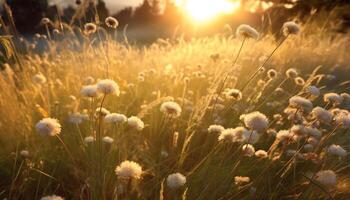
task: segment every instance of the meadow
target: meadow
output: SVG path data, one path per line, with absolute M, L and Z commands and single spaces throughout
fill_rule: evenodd
M 27 49 L 25 54 L 19 53 L 19 48 L 7 50 L 16 60 L 11 64 L 6 64 L 0 75 L 0 144 L 0 199 L 42 199 L 47 200 L 78 199 L 277 199 L 350 199 L 350 158 L 347 151 L 350 147 L 350 122 L 349 37 L 345 34 L 338 34 L 289 22 L 281 28 L 281 36 L 277 39 L 269 34 L 258 33 L 254 28 L 244 25 L 210 37 L 160 39 L 152 44 L 143 46 L 130 43 L 126 40 L 116 42 L 113 19 L 109 19 L 107 31 L 102 31 L 94 24 L 87 24 L 83 27 L 57 29 L 45 35 L 36 35 L 33 41 L 18 40 L 21 47 Z

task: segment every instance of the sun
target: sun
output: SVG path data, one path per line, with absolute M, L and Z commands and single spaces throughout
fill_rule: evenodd
M 220 0 L 176 0 L 177 5 L 181 7 L 187 15 L 197 22 L 202 22 L 207 21 L 221 14 L 230 14 L 236 11 L 240 6 L 240 1 Z

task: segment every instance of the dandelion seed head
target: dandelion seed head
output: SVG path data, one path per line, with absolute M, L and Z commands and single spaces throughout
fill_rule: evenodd
M 107 27 L 115 29 L 117 28 L 119 24 L 117 20 L 118 19 L 116 19 L 113 17 L 107 17 L 105 20 L 105 25 L 106 23 Z
M 239 26 L 238 27 L 236 31 L 236 35 L 237 37 L 246 38 L 252 38 L 256 40 L 259 38 L 259 33 L 255 29 L 248 25 L 244 24 L 243 24 Z
M 168 116 L 173 117 L 175 118 L 180 116 L 182 111 L 182 110 L 179 104 L 175 102 L 169 101 L 167 102 L 165 102 L 161 104 L 160 111 L 164 113 Z
M 244 156 L 250 157 L 255 155 L 255 150 L 254 146 L 253 146 L 250 144 L 246 144 L 242 146 L 242 149 Z
M 347 151 L 344 149 L 339 145 L 332 144 L 332 145 L 327 148 L 327 152 L 330 154 L 334 154 L 333 155 L 341 157 L 345 157 L 347 155 Z
M 137 163 L 133 161 L 131 161 L 125 160 L 127 161 L 123 161 L 120 165 L 116 167 L 115 171 L 116 175 L 120 178 L 127 179 L 135 178 L 133 179 L 140 179 L 142 174 L 142 167 Z
M 327 93 L 326 95 L 325 93 L 323 100 L 324 98 L 324 102 L 328 103 L 332 103 L 333 104 L 338 105 L 342 103 L 343 99 L 339 94 L 335 93 Z
M 43 74 L 39 73 L 35 75 L 32 77 L 32 79 L 35 84 L 41 85 L 47 82 L 47 80 L 45 76 Z
M 298 34 L 300 30 L 299 25 L 298 25 L 294 22 L 292 21 L 288 21 L 290 22 L 286 22 L 283 24 L 282 31 L 283 29 L 283 34 L 286 36 L 290 34 Z
M 97 27 L 96 24 L 92 23 L 87 23 L 84 25 L 84 29 L 85 33 L 89 35 L 95 33 L 97 31 Z
M 186 184 L 186 177 L 180 173 L 173 173 L 175 174 L 171 174 L 167 177 L 166 182 L 168 187 L 172 189 L 175 189 L 180 188 Z
M 97 84 L 97 89 L 102 93 L 107 95 L 108 94 L 116 94 L 118 97 L 120 94 L 120 92 L 118 84 L 114 81 L 109 79 L 103 79 L 105 80 L 100 80 Z
M 333 118 L 333 114 L 329 111 L 323 108 L 319 107 L 315 107 L 312 111 L 312 114 L 318 121 L 323 122 L 330 124 L 332 122 Z
M 246 184 L 250 182 L 250 178 L 249 177 L 239 176 L 235 176 L 234 179 L 235 184 L 238 185 L 242 185 Z
M 55 136 L 59 134 L 60 134 L 61 130 L 61 126 L 58 121 L 57 119 L 49 118 L 44 118 L 37 123 L 35 127 L 38 134 L 45 136 Z
M 125 115 L 116 113 L 109 113 L 111 114 L 107 114 L 104 119 L 105 122 L 110 123 L 125 123 L 127 121 L 127 117 Z
M 223 126 L 219 125 L 210 125 L 208 129 L 208 132 L 212 134 L 221 134 L 225 129 Z
M 143 130 L 144 126 L 144 122 L 139 118 L 135 116 L 131 116 L 133 117 L 129 117 L 127 120 L 127 122 L 128 126 L 139 131 Z
M 255 152 L 255 156 L 259 158 L 267 158 L 268 156 L 267 152 L 263 150 L 259 150 Z
M 234 89 L 228 89 L 225 93 L 226 98 L 229 99 L 233 100 L 238 101 L 242 99 L 242 94 L 240 90 Z
M 296 108 L 300 109 L 305 112 L 307 113 L 311 112 L 312 108 L 313 110 L 313 105 L 311 101 L 303 97 L 299 96 L 294 96 L 289 99 L 289 104 L 292 108 Z
M 87 145 L 93 143 L 95 140 L 96 139 L 92 136 L 88 136 L 84 138 L 84 143 Z
M 114 141 L 114 139 L 108 136 L 106 136 L 102 138 L 102 141 L 107 144 L 112 144 Z
M 286 76 L 289 78 L 293 79 L 297 77 L 298 75 L 298 71 L 297 73 L 296 69 L 292 68 L 289 68 L 286 72 Z
M 88 86 L 83 86 L 83 87 L 80 92 L 83 97 L 87 97 L 94 98 L 99 96 L 99 92 L 96 85 L 86 85 Z
M 257 111 L 247 114 L 241 115 L 240 118 L 244 122 L 245 126 L 252 130 L 258 131 L 262 131 L 266 129 L 267 129 L 268 125 L 268 118 L 263 114 Z
M 329 186 L 335 186 L 337 182 L 337 177 L 334 171 L 330 170 L 324 170 L 317 172 L 315 175 L 315 180 L 322 184 L 322 185 Z

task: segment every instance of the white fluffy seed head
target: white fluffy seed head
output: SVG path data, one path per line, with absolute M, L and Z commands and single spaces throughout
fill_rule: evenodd
M 119 24 L 117 20 L 118 19 L 116 19 L 113 17 L 107 17 L 105 20 L 105 25 L 106 23 L 107 27 L 115 29 L 117 28 Z
M 245 140 L 244 135 L 245 132 L 250 132 L 243 127 L 238 127 L 236 128 L 229 128 L 222 131 L 218 138 L 218 141 L 236 142 L 243 142 Z
M 350 113 L 346 110 L 338 110 L 334 118 L 336 124 L 339 125 L 344 126 L 342 127 L 350 128 Z
M 65 199 L 59 196 L 53 195 L 49 195 L 51 196 L 45 196 L 40 199 L 41 200 L 63 200 Z
M 35 84 L 41 85 L 47 82 L 47 80 L 45 76 L 43 74 L 39 73 L 35 75 L 32 77 L 32 79 Z
M 118 84 L 114 81 L 109 79 L 103 79 L 105 80 L 100 80 L 97 84 L 97 88 L 101 93 L 106 94 L 116 94 L 118 97 L 120 94 L 120 92 Z
M 309 86 L 307 89 L 308 92 L 313 96 L 318 97 L 320 95 L 320 91 L 319 88 L 318 88 L 315 86 Z
M 84 138 L 84 143 L 87 145 L 94 142 L 95 140 L 96 139 L 92 136 L 88 136 Z
M 109 112 L 106 108 L 100 107 L 98 107 L 95 111 L 95 115 L 97 116 L 104 117 L 109 114 L 110 114 L 110 110 Z
M 58 120 L 57 119 L 49 118 L 44 118 L 37 123 L 35 127 L 38 134 L 45 136 L 55 136 L 59 134 L 60 134 L 61 130 L 61 126 Z
M 125 123 L 127 121 L 127 117 L 125 115 L 116 113 L 109 113 L 111 114 L 107 114 L 104 119 L 105 122 L 110 123 Z
M 175 174 L 170 174 L 167 178 L 166 180 L 167 184 L 168 187 L 172 189 L 175 189 L 180 188 L 186 184 L 186 177 L 180 173 L 173 173 Z
M 170 101 L 162 103 L 160 107 L 160 111 L 166 114 L 167 116 L 175 118 L 180 116 L 182 111 L 182 110 L 179 104 L 175 102 Z
M 139 131 L 143 130 L 144 126 L 144 122 L 139 118 L 135 116 L 133 116 L 129 118 L 128 117 L 127 122 L 128 126 Z
M 255 156 L 259 158 L 267 158 L 268 156 L 267 152 L 263 150 L 259 150 L 255 152 Z
M 73 124 L 76 124 L 77 125 L 82 123 L 84 118 L 83 117 L 80 113 L 74 113 L 70 115 L 69 118 L 69 122 Z
M 252 130 L 258 131 L 262 131 L 266 129 L 267 129 L 268 125 L 268 118 L 263 114 L 257 111 L 247 114 L 241 115 L 240 118 L 244 123 L 246 127 Z
M 244 24 L 243 24 L 239 26 L 238 27 L 236 31 L 236 35 L 237 37 L 246 38 L 252 38 L 256 40 L 259 38 L 259 33 L 255 29 L 248 25 Z
M 340 146 L 338 145 L 333 144 L 327 148 L 327 152 L 330 154 L 332 154 L 336 156 L 343 157 L 345 157 L 347 155 L 347 151 Z
M 319 107 L 315 107 L 312 111 L 312 114 L 318 121 L 323 122 L 330 124 L 332 122 L 333 118 L 333 114 L 329 111 L 323 108 Z
M 283 25 L 282 30 L 284 35 L 286 36 L 292 34 L 298 34 L 300 30 L 299 25 L 298 26 L 295 22 L 291 21 L 288 21 L 290 22 L 285 22 Z
M 242 94 L 240 90 L 236 89 L 227 89 L 229 90 L 225 91 L 225 95 L 227 99 L 238 101 L 242 99 Z
M 21 149 L 20 154 L 23 158 L 27 158 L 31 155 L 30 154 L 28 150 L 22 150 Z
M 225 129 L 223 126 L 219 125 L 210 125 L 208 129 L 208 132 L 212 134 L 221 134 Z
M 133 161 L 131 161 L 125 160 L 127 161 L 123 161 L 120 165 L 116 167 L 115 172 L 118 177 L 124 179 L 130 179 L 132 178 L 136 179 L 140 179 L 142 174 L 142 167 L 137 163 Z
M 292 68 L 289 68 L 286 72 L 286 76 L 289 78 L 293 79 L 297 77 L 298 75 L 298 71 L 297 73 L 296 69 Z
M 99 96 L 99 92 L 96 85 L 86 85 L 85 87 L 84 85 L 80 92 L 83 97 L 87 97 L 94 98 Z
M 337 105 L 341 104 L 343 100 L 343 99 L 339 94 L 335 93 L 328 93 L 324 95 L 324 101 L 327 103 L 331 103 Z
M 334 171 L 330 170 L 323 170 L 316 173 L 314 178 L 316 178 L 314 179 L 323 185 L 326 186 L 335 186 L 337 183 L 337 177 Z
M 289 104 L 292 108 L 296 108 L 300 109 L 305 112 L 307 113 L 311 112 L 312 108 L 313 110 L 313 105 L 311 101 L 303 97 L 299 96 L 294 96 L 289 99 Z
M 246 144 L 242 146 L 242 151 L 244 155 L 245 156 L 246 156 L 250 157 L 255 155 L 255 150 L 254 146 L 253 146 L 249 144 Z
M 114 141 L 114 139 L 108 136 L 106 136 L 102 138 L 102 141 L 107 144 L 112 144 Z
M 234 179 L 235 184 L 238 185 L 242 185 L 246 184 L 250 182 L 250 178 L 248 177 L 239 176 L 235 176 Z

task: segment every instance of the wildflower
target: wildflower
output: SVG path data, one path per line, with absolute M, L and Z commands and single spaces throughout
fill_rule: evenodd
M 22 150 L 21 149 L 20 154 L 23 158 L 28 158 L 30 154 L 28 150 Z
M 95 81 L 95 79 L 93 77 L 89 76 L 87 77 L 83 80 L 83 83 L 86 85 L 92 85 Z
M 294 96 L 289 99 L 289 104 L 292 108 L 296 108 L 300 109 L 305 112 L 307 112 L 307 113 L 311 111 L 313 107 L 313 105 L 311 101 L 305 98 L 298 96 Z
M 44 118 L 37 123 L 35 127 L 37 132 L 41 135 L 54 136 L 60 134 L 61 130 L 61 126 L 58 121 L 57 119 L 49 118 Z
M 268 126 L 268 121 L 267 117 L 263 114 L 257 111 L 247 114 L 245 114 L 240 116 L 240 119 L 244 121 L 244 123 L 249 129 L 259 131 L 265 130 Z
M 71 114 L 69 117 L 69 122 L 70 122 L 77 125 L 78 124 L 82 123 L 83 119 L 80 113 L 73 113 L 75 114 Z
M 214 134 L 221 134 L 225 129 L 223 126 L 219 125 L 210 125 L 208 129 L 208 132 Z
M 34 75 L 32 79 L 34 83 L 39 84 L 37 85 L 41 85 L 45 83 L 46 83 L 47 79 L 46 78 L 43 74 L 39 73 L 35 75 Z
M 266 151 L 262 150 L 259 150 L 255 152 L 255 156 L 259 158 L 266 158 L 268 156 Z
M 255 29 L 248 25 L 244 24 L 243 24 L 239 26 L 236 31 L 236 35 L 237 37 L 248 38 L 252 38 L 256 40 L 259 38 L 259 34 Z
M 173 173 L 175 174 L 170 174 L 167 178 L 166 180 L 167 184 L 168 187 L 174 189 L 180 188 L 181 187 L 185 185 L 186 181 L 186 177 L 180 173 Z
M 87 23 L 84 25 L 84 29 L 85 33 L 89 35 L 95 33 L 97 30 L 97 26 L 93 23 Z
M 296 77 L 294 80 L 296 85 L 303 86 L 305 84 L 305 80 L 301 77 Z
M 308 131 L 307 133 L 307 130 L 304 125 L 293 125 L 291 129 L 291 133 L 295 136 L 298 137 L 302 137 L 306 135 L 307 135 Z
M 109 114 L 111 113 L 106 109 L 102 107 L 98 107 L 95 111 L 96 116 L 100 116 L 104 117 Z
M 226 91 L 225 94 L 227 99 L 232 99 L 236 101 L 238 101 L 242 99 L 242 95 L 241 91 L 240 91 L 236 89 L 230 89 Z
M 224 129 L 226 130 L 222 131 L 218 138 L 218 141 L 226 141 L 231 142 L 242 141 L 243 139 L 243 135 L 241 135 L 237 137 L 236 132 L 234 129 L 230 128 L 228 129 Z
M 49 195 L 51 196 L 45 196 L 40 199 L 41 200 L 63 200 L 65 199 L 59 196 L 53 195 Z
M 296 70 L 297 69 L 291 68 L 286 71 L 286 76 L 289 78 L 293 79 L 297 77 L 298 73 Z
M 307 89 L 310 94 L 316 97 L 318 97 L 320 95 L 320 91 L 319 88 L 318 88 L 315 86 L 309 86 Z
M 84 142 L 86 145 L 94 142 L 95 140 L 96 139 L 92 136 L 88 136 L 84 138 Z
M 283 24 L 282 31 L 283 29 L 283 34 L 286 36 L 290 34 L 298 34 L 300 30 L 299 26 L 294 22 L 292 21 L 288 21 L 290 22 L 286 22 Z
M 113 17 L 107 17 L 105 20 L 105 24 L 110 28 L 116 29 L 119 24 L 117 20 Z
M 347 151 L 340 146 L 338 145 L 333 144 L 327 148 L 327 152 L 334 155 L 341 157 L 345 157 L 347 155 Z
M 174 117 L 179 117 L 181 114 L 182 110 L 179 104 L 175 102 L 170 101 L 162 103 L 160 107 L 160 111 L 164 113 L 168 116 L 172 117 L 176 118 Z
M 342 98 L 343 99 L 343 103 L 348 106 L 349 104 L 350 106 L 350 94 L 346 93 L 341 93 L 340 95 Z
M 333 170 L 323 170 L 318 172 L 315 175 L 315 180 L 322 184 L 323 185 L 328 186 L 332 186 L 336 185 L 337 181 L 337 177 Z
M 142 174 L 142 169 L 140 165 L 138 163 L 131 161 L 125 160 L 127 161 L 123 161 L 120 165 L 116 167 L 115 172 L 118 177 L 128 179 L 132 178 L 136 179 L 140 179 Z
M 320 138 L 322 135 L 321 131 L 320 131 L 316 128 L 308 126 L 309 127 L 305 127 L 307 131 L 308 134 L 313 137 Z
M 274 79 L 277 75 L 277 74 L 276 70 L 272 69 L 270 69 L 267 73 L 269 79 Z
M 350 128 L 350 113 L 346 110 L 339 110 L 339 114 L 338 112 L 334 118 L 335 121 L 337 125 L 341 125 L 347 128 Z
M 127 121 L 127 117 L 125 115 L 116 113 L 109 113 L 111 114 L 107 114 L 104 119 L 106 121 L 104 122 L 111 123 L 123 123 Z
M 255 149 L 252 145 L 248 144 L 244 144 L 246 145 L 243 145 L 242 149 L 244 156 L 246 156 L 250 157 L 254 155 L 255 153 Z
M 106 136 L 102 138 L 102 141 L 107 144 L 112 144 L 114 141 L 114 139 L 110 137 Z
M 139 131 L 143 130 L 144 126 L 144 122 L 139 118 L 135 116 L 133 116 L 127 119 L 128 126 L 130 126 L 130 127 L 135 129 Z
M 331 103 L 337 105 L 342 103 L 343 99 L 339 94 L 335 93 L 328 93 L 324 95 L 324 101 L 327 103 Z
M 251 131 L 247 130 L 243 127 L 237 127 L 239 128 L 235 128 L 237 129 L 241 131 L 242 131 L 243 134 L 244 142 L 248 143 L 253 144 L 257 143 L 260 137 L 260 135 L 255 131 Z
M 333 114 L 327 110 L 323 108 L 319 107 L 315 107 L 312 111 L 313 116 L 319 121 L 322 122 L 328 123 L 328 124 L 332 122 L 333 116 Z
M 248 177 L 239 176 L 235 176 L 234 179 L 236 185 L 242 185 L 246 184 L 250 182 L 250 178 Z
M 278 133 L 277 131 L 276 138 L 278 141 L 295 141 L 296 139 L 294 135 L 292 134 L 290 130 L 280 130 Z
M 88 86 L 84 86 L 81 90 L 81 95 L 84 97 L 88 97 L 92 98 L 100 96 L 99 95 L 99 93 L 96 85 L 86 85 Z
M 100 80 L 97 84 L 97 88 L 101 93 L 108 94 L 116 94 L 118 97 L 120 94 L 120 92 L 118 84 L 114 81 L 109 79 L 103 79 L 105 80 Z
M 50 19 L 45 17 L 46 18 L 42 18 L 41 20 L 41 24 L 44 25 L 48 25 L 50 23 Z

